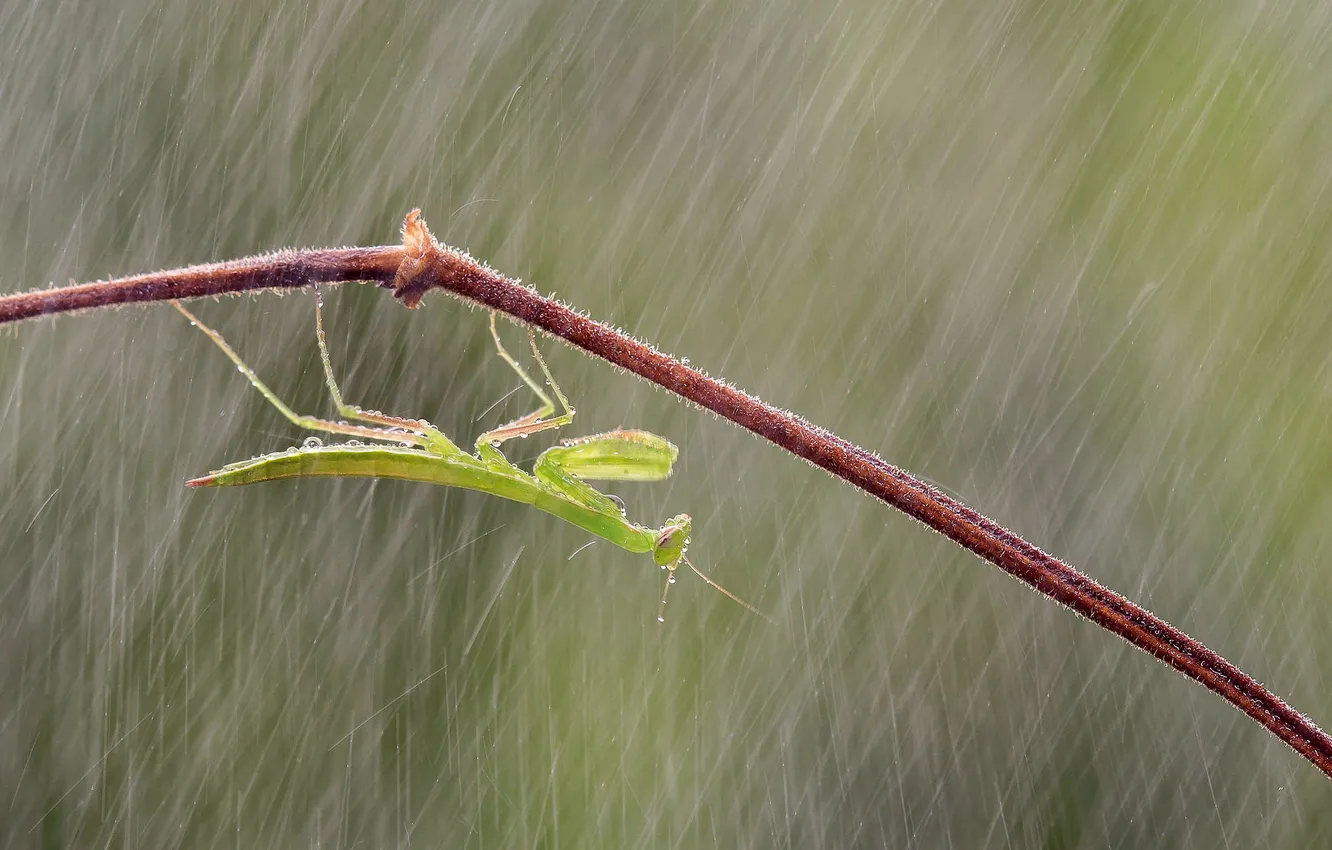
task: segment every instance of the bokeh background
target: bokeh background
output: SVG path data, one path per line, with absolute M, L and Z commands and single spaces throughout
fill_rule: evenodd
M 228 3 L 120 1 L 0 5 L 0 290 L 15 291 L 300 246 L 394 243 L 403 213 L 417 205 L 441 239 L 871 449 L 940 486 L 1199 637 L 1323 723 L 1332 723 L 1332 437 L 1332 246 L 1332 10 L 1320 2 L 758 2 Z M 933 534 L 824 474 L 599 362 L 547 341 L 547 358 L 580 412 L 568 436 L 624 425 L 652 429 L 682 448 L 669 483 L 613 487 L 645 523 L 689 511 L 699 565 L 777 620 L 772 627 L 685 575 L 658 626 L 659 575 L 648 563 L 530 509 L 478 494 L 390 482 L 318 481 L 195 493 L 183 479 L 302 439 L 179 314 L 158 305 L 29 322 L 0 331 L 0 842 L 6 846 L 655 847 L 1312 847 L 1332 840 L 1332 788 L 1321 774 L 1218 699 Z M 462 443 L 531 405 L 489 344 L 484 315 L 436 294 L 411 314 L 371 287 L 346 286 L 329 295 L 330 346 L 350 400 L 435 421 Z M 314 343 L 311 297 L 237 297 L 197 307 L 299 409 L 328 414 Z M 535 437 L 508 450 L 526 464 L 550 441 Z

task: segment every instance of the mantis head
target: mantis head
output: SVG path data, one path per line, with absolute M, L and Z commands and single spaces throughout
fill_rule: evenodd
M 682 559 L 689 542 L 692 525 L 691 517 L 687 514 L 680 514 L 668 521 L 659 532 L 652 552 L 654 563 L 663 568 L 673 571 Z
M 689 542 L 692 525 L 691 517 L 685 514 L 680 514 L 668 521 L 658 533 L 652 552 L 654 562 L 668 573 L 658 611 L 657 622 L 664 622 L 664 610 L 670 587 L 675 581 L 675 571 L 681 561 L 709 585 L 750 611 L 771 623 L 771 619 L 746 602 L 711 580 L 688 560 L 684 554 Z

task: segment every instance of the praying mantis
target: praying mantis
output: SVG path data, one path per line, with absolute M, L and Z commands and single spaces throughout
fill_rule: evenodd
M 663 623 L 666 600 L 681 562 L 711 586 L 765 620 L 765 615 L 709 578 L 685 557 L 693 525 L 689 514 L 680 513 L 655 530 L 629 521 L 617 500 L 589 485 L 588 481 L 658 481 L 668 478 L 679 450 L 667 440 L 647 431 L 622 429 L 569 440 L 542 452 L 529 473 L 512 464 L 498 448 L 505 441 L 569 425 L 576 414 L 551 374 L 529 327 L 528 340 L 534 357 L 561 410 L 501 343 L 494 311 L 490 316 L 490 330 L 498 354 L 541 400 L 538 409 L 478 436 L 473 454 L 466 453 L 428 421 L 391 416 L 345 403 L 334 375 L 322 319 L 322 296 L 315 288 L 316 335 L 327 387 L 342 422 L 296 413 L 269 388 L 220 335 L 175 300 L 171 304 L 215 343 L 257 390 L 288 420 L 304 429 L 353 438 L 347 443 L 325 445 L 310 437 L 303 446 L 235 462 L 185 483 L 192 487 L 231 486 L 294 478 L 325 477 L 389 478 L 468 489 L 531 505 L 633 553 L 648 554 L 667 575 L 656 618 Z

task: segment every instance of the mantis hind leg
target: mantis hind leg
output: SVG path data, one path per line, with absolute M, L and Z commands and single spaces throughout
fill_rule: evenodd
M 315 286 L 316 328 L 319 351 L 327 386 L 338 413 L 347 419 L 371 423 L 393 431 L 414 434 L 421 438 L 418 443 L 442 456 L 462 454 L 461 450 L 428 421 L 391 416 L 377 411 L 368 411 L 345 402 L 334 376 L 322 320 L 322 297 L 319 289 Z
M 177 301 L 172 300 L 171 304 L 215 343 L 259 392 L 286 418 L 298 427 L 316 431 L 397 443 L 407 443 L 420 446 L 426 445 L 426 438 L 419 434 L 386 428 L 359 426 L 296 413 L 269 388 L 238 355 L 218 332 L 206 325 Z
M 576 411 L 572 408 L 553 377 L 536 344 L 532 330 L 528 328 L 528 338 L 532 353 L 563 412 L 552 417 L 557 406 L 542 388 L 504 347 L 499 337 L 496 325 L 496 313 L 490 312 L 490 330 L 499 356 L 504 359 L 523 381 L 543 402 L 539 408 L 500 427 L 487 431 L 478 438 L 476 445 L 479 452 L 486 454 L 485 448 L 492 448 L 510 439 L 564 426 L 572 422 Z

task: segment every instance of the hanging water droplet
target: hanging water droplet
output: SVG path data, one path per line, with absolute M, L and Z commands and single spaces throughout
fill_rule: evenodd
M 658 615 L 657 620 L 660 623 L 664 623 L 664 615 Z
M 673 585 L 676 581 L 676 576 L 672 573 L 668 578 L 668 583 Z
M 302 447 L 305 449 L 315 449 L 323 446 L 322 440 L 320 438 L 313 436 L 309 436 L 303 442 Z

